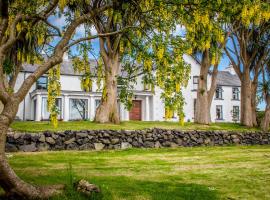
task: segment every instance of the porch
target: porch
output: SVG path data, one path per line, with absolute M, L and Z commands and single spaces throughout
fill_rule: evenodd
M 59 110 L 59 120 L 64 121 L 90 120 L 90 121 L 94 120 L 96 110 L 100 103 L 101 99 L 101 92 L 89 92 L 61 91 L 61 95 L 56 99 L 56 103 Z M 132 109 L 129 112 L 122 103 L 118 100 L 118 106 L 120 118 L 121 121 L 135 120 L 142 121 L 153 121 L 153 93 L 146 91 L 142 92 L 137 90 L 134 94 L 133 105 Z M 35 90 L 30 94 L 31 102 L 31 120 L 38 121 L 45 121 L 49 120 L 50 114 L 47 109 L 47 90 Z

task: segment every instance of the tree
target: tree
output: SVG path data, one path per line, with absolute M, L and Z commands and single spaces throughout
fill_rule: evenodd
M 254 0 L 256 1 L 243 1 L 241 7 L 235 7 L 237 13 L 241 13 L 238 15 L 232 15 L 230 22 L 227 27 L 227 32 L 231 33 L 230 38 L 228 44 L 225 49 L 226 54 L 230 60 L 241 82 L 241 118 L 240 120 L 242 124 L 250 127 L 257 126 L 256 115 L 256 95 L 258 83 L 258 78 L 260 74 L 263 61 L 267 50 L 261 54 L 260 50 L 261 46 L 257 44 L 262 40 L 265 35 L 265 32 L 269 29 L 267 22 L 270 18 L 269 12 L 270 8 L 269 4 L 264 1 Z
M 104 66 L 103 75 L 104 73 L 104 84 L 101 102 L 96 111 L 95 121 L 103 123 L 107 122 L 118 123 L 120 122 L 117 103 L 118 94 L 117 93 L 117 80 L 119 75 L 121 63 L 124 61 L 125 54 L 131 53 L 124 49 L 130 48 L 133 44 L 134 37 L 139 38 L 145 35 L 152 33 L 153 29 L 157 28 L 158 24 L 156 18 L 157 12 L 165 7 L 161 5 L 162 4 L 151 0 L 141 0 L 139 1 L 118 1 L 114 5 L 112 9 L 108 10 L 108 12 L 102 15 L 97 15 L 93 22 L 96 29 L 99 34 L 109 31 L 117 31 L 120 29 L 126 29 L 126 32 L 120 32 L 112 36 L 99 38 L 100 46 L 100 52 Z M 158 6 L 162 6 L 159 9 Z M 131 47 L 135 49 L 135 46 Z
M 260 125 L 261 129 L 265 132 L 269 130 L 270 118 L 270 41 L 269 43 L 270 37 L 270 28 L 269 23 L 268 23 L 263 26 L 267 27 L 267 31 L 264 32 L 263 36 L 260 36 L 261 40 L 256 43 L 259 46 L 258 51 L 258 58 L 262 60 L 261 63 L 261 80 L 259 81 L 258 88 L 258 92 L 260 99 L 260 100 L 264 101 L 266 105 L 263 119 L 262 120 Z
M 20 103 L 25 97 L 31 87 L 39 77 L 51 70 L 52 76 L 57 76 L 57 70 L 55 66 L 61 63 L 64 52 L 74 45 L 83 41 L 99 37 L 97 36 L 90 36 L 86 38 L 81 38 L 75 41 L 71 42 L 77 27 L 91 19 L 97 14 L 106 10 L 113 5 L 104 3 L 103 6 L 96 8 L 92 6 L 101 1 L 83 1 L 76 2 L 88 8 L 87 10 L 80 9 L 75 12 L 71 12 L 69 8 L 73 7 L 74 1 L 60 1 L 56 0 L 46 1 L 24 1 L 20 0 L 10 1 L 1 0 L 0 3 L 0 100 L 3 105 L 3 109 L 0 114 L 0 185 L 6 193 L 7 196 L 14 196 L 21 199 L 28 199 L 47 198 L 52 195 L 57 191 L 58 187 L 39 187 L 26 183 L 17 176 L 10 166 L 5 156 L 5 147 L 7 131 L 15 117 Z M 32 63 L 39 63 L 37 69 L 30 75 L 26 78 L 18 90 L 14 92 L 14 86 L 19 72 L 21 68 L 21 63 L 25 62 Z M 55 16 L 58 8 L 64 13 L 68 15 L 67 24 L 63 31 L 51 23 L 48 17 Z M 52 50 L 47 59 L 40 58 L 40 52 L 48 46 Z M 57 88 L 52 80 L 52 86 L 51 91 L 57 94 Z M 49 42 L 56 37 L 58 41 Z M 51 99 L 55 98 L 54 94 Z M 28 49 L 29 45 L 32 48 Z
M 189 44 L 191 48 L 189 53 L 193 53 L 193 55 L 200 64 L 201 65 L 199 78 L 198 81 L 195 118 L 194 121 L 197 123 L 206 124 L 210 124 L 211 122 L 210 110 L 213 97 L 216 90 L 216 82 L 219 64 L 222 51 L 226 42 L 226 38 L 225 34 L 222 30 L 222 26 L 225 21 L 223 15 L 224 11 L 221 9 L 227 5 L 220 2 L 204 5 L 205 2 L 201 1 L 204 6 L 197 6 L 197 9 L 186 9 L 187 14 L 180 17 L 186 30 L 186 34 L 184 36 Z M 211 82 L 209 85 L 209 79 L 211 73 Z
M 269 130 L 270 120 L 270 66 L 268 62 L 267 65 L 264 66 L 262 70 L 262 81 L 259 85 L 259 93 L 261 94 L 261 98 L 265 101 L 266 104 L 264 116 L 262 120 L 260 125 L 262 130 L 266 132 L 267 131 Z
M 142 0 L 138 1 L 112 1 L 113 5 L 107 12 L 98 14 L 90 23 L 93 24 L 99 35 L 108 31 L 116 33 L 116 34 L 105 37 L 99 37 L 100 51 L 101 58 L 97 71 L 99 84 L 103 79 L 102 100 L 96 111 L 95 121 L 102 123 L 110 122 L 115 123 L 119 123 L 120 122 L 117 103 L 117 98 L 120 97 L 120 101 L 124 103 L 124 99 L 131 99 L 132 93 L 126 89 L 130 84 L 126 81 L 126 85 L 120 92 L 120 96 L 118 96 L 117 85 L 117 81 L 123 77 L 119 76 L 120 71 L 129 69 L 122 64 L 124 63 L 130 67 L 132 67 L 127 63 L 136 61 L 136 65 L 131 66 L 135 69 L 139 66 L 140 69 L 144 69 L 140 62 L 148 56 L 149 60 L 143 64 L 154 64 L 154 62 L 150 61 L 150 57 L 153 57 L 153 52 L 149 53 L 141 44 L 146 43 L 151 50 L 156 52 L 157 48 L 153 45 L 149 45 L 150 42 L 155 43 L 152 39 L 161 38 L 162 33 L 170 31 L 175 24 L 173 16 L 169 11 L 177 8 L 178 7 L 165 1 L 166 2 L 147 0 Z M 158 41 L 159 44 L 165 48 L 164 41 L 163 39 Z M 148 70 L 141 70 L 139 74 L 145 74 Z M 124 73 L 130 75 L 129 73 L 137 70 L 130 70 Z M 127 94 L 129 98 L 127 98 L 122 94 Z M 141 56 L 143 51 L 145 56 Z M 85 45 L 84 52 L 87 49 Z M 156 36 L 160 34 L 160 38 Z M 170 36 L 167 33 L 167 38 Z M 88 58 L 84 57 L 85 61 Z

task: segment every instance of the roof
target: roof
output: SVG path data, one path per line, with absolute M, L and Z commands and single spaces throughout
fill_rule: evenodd
M 217 77 L 217 85 L 226 86 L 235 86 L 240 87 L 241 85 L 240 79 L 239 79 L 237 75 L 233 74 L 228 71 L 219 71 Z M 61 65 L 61 75 L 81 75 L 81 74 L 77 72 L 75 74 L 71 60 L 65 61 L 63 61 Z M 23 70 L 21 71 L 29 72 L 31 73 L 35 71 L 38 65 L 34 64 L 35 65 L 27 64 L 23 64 Z M 92 67 L 91 72 L 95 74 L 97 62 L 94 60 L 90 60 L 90 62 Z
M 239 79 L 237 75 L 231 74 L 230 72 L 226 71 L 219 71 L 217 77 L 217 85 L 226 86 L 235 86 L 240 87 L 241 85 L 240 79 Z
M 61 75 L 81 75 L 81 74 L 77 72 L 75 73 L 72 63 L 72 61 L 68 60 L 70 61 L 63 61 L 61 64 L 61 69 L 60 67 Z M 23 70 L 21 71 L 27 72 L 31 72 L 31 73 L 35 71 L 37 69 L 38 65 L 37 64 L 31 65 L 33 64 L 25 64 L 27 63 L 23 64 Z M 97 64 L 98 63 L 94 60 L 90 60 L 91 65 L 90 65 L 92 69 L 91 71 L 95 73 Z

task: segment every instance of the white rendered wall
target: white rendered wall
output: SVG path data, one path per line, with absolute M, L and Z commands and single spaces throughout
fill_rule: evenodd
M 69 121 L 69 98 L 82 98 L 88 100 L 88 118 L 93 121 L 95 114 L 95 100 L 100 99 L 101 97 L 101 91 L 97 91 L 97 85 L 95 79 L 93 82 L 93 92 L 82 92 L 80 76 L 61 75 L 60 81 L 63 92 L 61 95 L 62 101 L 62 116 L 65 121 Z M 142 101 L 142 120 L 153 121 L 164 121 L 165 113 L 164 103 L 161 97 L 162 90 L 156 86 L 154 95 L 149 91 L 145 95 L 144 87 L 141 81 L 143 76 L 138 77 L 138 78 L 134 88 L 136 97 L 136 99 Z M 192 57 L 185 55 L 184 57 L 185 61 L 191 65 L 191 72 L 187 87 L 183 91 L 186 103 L 184 107 L 185 121 L 194 121 L 194 101 L 197 97 L 197 92 L 194 87 L 193 80 L 193 76 L 199 76 L 200 72 L 200 66 Z M 240 101 L 232 100 L 232 87 L 222 86 L 223 92 L 223 100 L 213 100 L 211 108 L 211 118 L 214 123 L 216 120 L 216 105 L 223 105 L 223 117 L 226 122 L 232 121 L 232 116 L 231 112 L 234 106 L 240 106 Z M 31 87 L 30 92 L 26 96 L 24 102 L 20 104 L 17 116 L 21 119 L 30 120 L 34 120 L 33 105 L 33 99 L 37 99 L 37 112 L 40 112 L 41 108 L 41 100 L 36 97 L 31 100 L 30 93 L 34 91 L 36 87 L 36 83 Z M 121 120 L 124 121 L 129 120 L 129 112 L 125 109 L 123 104 L 120 103 L 119 110 Z M 20 73 L 15 86 L 15 91 L 19 88 L 24 79 L 30 74 L 28 73 Z M 36 114 L 37 120 L 41 120 L 41 114 Z M 208 80 L 208 87 L 210 87 L 211 78 L 209 75 Z M 174 121 L 179 120 L 176 118 L 171 120 Z M 42 94 L 39 98 L 43 98 Z M 23 107 L 25 102 L 25 108 Z

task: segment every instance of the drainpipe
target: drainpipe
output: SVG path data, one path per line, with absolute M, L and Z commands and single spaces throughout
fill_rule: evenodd
M 23 121 L 25 121 L 25 110 L 26 104 L 25 103 L 25 99 L 24 97 L 23 106 Z M 24 72 L 24 81 L 26 78 L 26 72 Z

